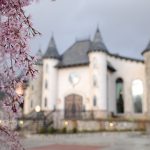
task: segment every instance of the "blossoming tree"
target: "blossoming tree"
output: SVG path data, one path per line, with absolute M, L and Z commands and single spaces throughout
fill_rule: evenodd
M 0 25 L 0 91 L 4 93 L 5 95 L 2 101 L 1 105 L 2 107 L 5 111 L 6 116 L 10 119 L 11 117 L 11 119 L 19 115 L 20 111 L 19 107 L 22 102 L 23 104 L 23 97 L 17 94 L 15 88 L 16 90 L 16 87 L 19 82 L 23 82 L 27 77 L 34 77 L 35 73 L 37 72 L 34 68 L 35 57 L 31 56 L 29 53 L 29 40 L 38 34 L 39 34 L 32 26 L 31 19 L 30 21 L 30 16 L 26 16 L 23 8 L 29 5 L 34 1 L 32 0 L 0 0 L 0 18 L 1 16 Z M 10 128 L 7 124 L 0 124 L 0 144 L 2 143 L 7 145 L 11 150 L 19 150 L 23 149 L 23 148 L 19 142 L 16 135 Z M 18 79 L 18 75 L 22 72 L 23 73 L 21 77 L 21 78 Z

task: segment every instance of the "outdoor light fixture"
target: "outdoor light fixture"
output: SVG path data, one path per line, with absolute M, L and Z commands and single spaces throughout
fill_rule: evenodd
M 20 120 L 19 123 L 19 127 L 23 127 L 23 122 L 24 124 L 23 120 Z
M 19 123 L 21 125 L 23 125 L 24 121 L 23 123 L 23 120 L 20 120 Z
M 68 126 L 68 121 L 66 121 L 64 122 L 65 126 Z
M 109 124 L 110 127 L 113 127 L 114 125 L 111 121 Z
M 38 104 L 35 108 L 35 110 L 37 113 L 40 112 L 41 108 Z

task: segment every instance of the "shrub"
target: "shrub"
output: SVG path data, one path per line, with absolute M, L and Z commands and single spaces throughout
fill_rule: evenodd
M 61 131 L 61 133 L 67 133 L 67 131 L 66 127 L 63 127 Z
M 50 127 L 49 129 L 48 127 L 47 133 L 52 133 L 52 134 L 57 132 L 57 129 L 53 128 L 55 127 Z
M 78 131 L 76 127 L 75 126 L 72 130 L 72 133 L 77 133 Z

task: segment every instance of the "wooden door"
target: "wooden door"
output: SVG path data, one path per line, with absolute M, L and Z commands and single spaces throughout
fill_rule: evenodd
M 79 95 L 73 94 L 71 95 L 67 95 L 69 96 L 65 97 L 65 118 L 68 119 L 77 119 L 81 118 L 82 106 L 82 97 Z

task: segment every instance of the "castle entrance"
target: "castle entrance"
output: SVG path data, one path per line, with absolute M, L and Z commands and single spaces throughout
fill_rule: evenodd
M 74 94 L 72 94 L 65 97 L 65 119 L 80 119 L 81 117 L 82 107 L 83 109 L 82 104 L 83 106 L 82 101 L 82 96 Z

